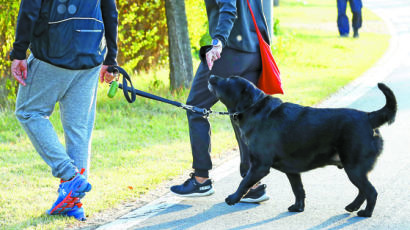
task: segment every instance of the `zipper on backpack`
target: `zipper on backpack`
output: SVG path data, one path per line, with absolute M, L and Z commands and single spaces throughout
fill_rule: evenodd
M 102 30 L 76 30 L 76 32 L 102 32 Z

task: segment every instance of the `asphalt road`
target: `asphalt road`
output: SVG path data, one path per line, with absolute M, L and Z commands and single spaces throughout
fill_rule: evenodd
M 388 24 L 393 35 L 389 51 L 375 66 L 356 81 L 319 106 L 324 107 L 348 107 L 368 111 L 378 110 L 385 104 L 384 95 L 376 88 L 376 83 L 381 81 L 387 84 L 395 93 L 399 108 L 395 123 L 390 126 L 382 126 L 381 131 L 385 141 L 384 150 L 374 169 L 368 176 L 378 192 L 378 199 L 372 218 L 357 217 L 355 213 L 347 213 L 343 208 L 356 197 L 357 190 L 349 181 L 344 171 L 330 166 L 301 174 L 306 193 L 306 205 L 304 213 L 287 213 L 287 207 L 293 204 L 294 198 L 289 182 L 284 174 L 272 169 L 270 174 L 262 181 L 268 186 L 267 192 L 271 199 L 261 204 L 246 204 L 240 203 L 230 207 L 224 203 L 225 197 L 234 192 L 241 179 L 239 175 L 239 159 L 236 158 L 211 172 L 216 193 L 209 197 L 184 199 L 169 194 L 111 223 L 100 227 L 99 229 L 255 229 L 306 229 L 310 230 L 325 229 L 387 229 L 410 230 L 410 224 L 410 112 L 410 0 L 366 0 L 364 5 L 383 17 Z

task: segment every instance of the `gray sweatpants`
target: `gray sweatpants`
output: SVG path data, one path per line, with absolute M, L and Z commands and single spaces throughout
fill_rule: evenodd
M 74 176 L 76 171 L 83 168 L 87 171 L 83 174 L 87 177 L 89 169 L 89 164 L 91 144 L 91 136 L 95 118 L 96 97 L 98 82 L 98 76 L 101 66 L 85 70 L 70 70 L 57 67 L 35 58 L 31 55 L 28 60 L 28 70 L 26 82 L 26 86 L 20 85 L 18 92 L 16 106 L 16 115 L 37 151 L 47 164 L 51 167 L 53 176 L 66 180 Z M 61 121 L 64 129 L 65 143 L 65 147 L 61 144 L 49 118 L 52 113 L 57 102 L 60 104 Z

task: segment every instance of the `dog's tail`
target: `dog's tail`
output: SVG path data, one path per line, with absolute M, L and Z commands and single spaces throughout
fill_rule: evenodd
M 376 128 L 386 123 L 390 124 L 394 122 L 397 111 L 397 102 L 392 90 L 382 83 L 378 83 L 378 88 L 382 91 L 386 98 L 386 102 L 385 106 L 381 109 L 373 112 L 370 112 L 368 115 L 372 128 Z

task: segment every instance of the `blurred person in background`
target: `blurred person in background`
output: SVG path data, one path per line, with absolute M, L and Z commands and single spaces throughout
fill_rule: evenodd
M 358 39 L 359 35 L 358 30 L 361 28 L 362 24 L 362 1 L 360 0 L 337 0 L 337 4 L 338 12 L 337 22 L 339 33 L 341 37 L 348 37 L 349 35 L 349 20 L 346 14 L 347 4 L 347 2 L 349 2 L 350 8 L 353 15 L 352 19 L 353 37 Z

